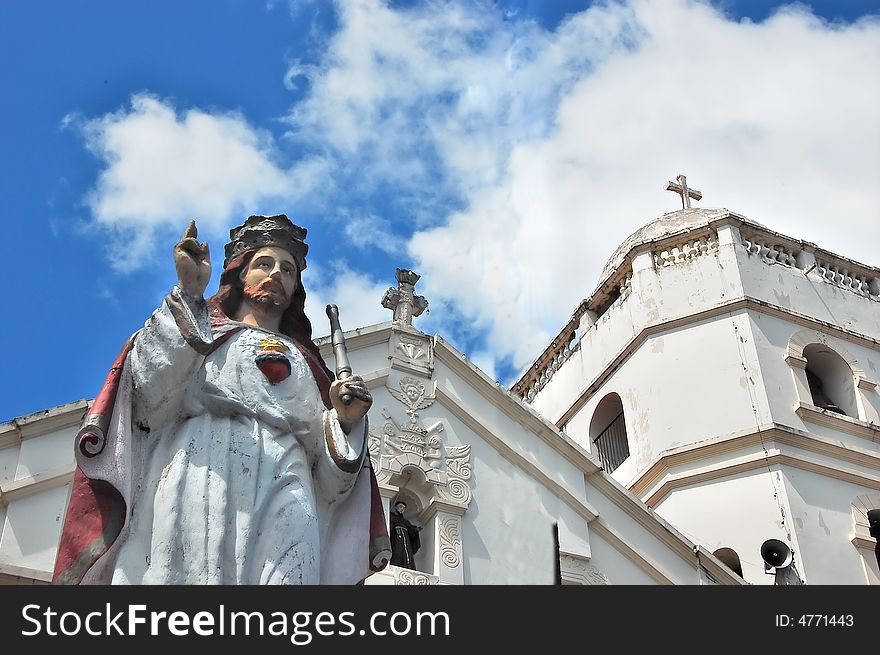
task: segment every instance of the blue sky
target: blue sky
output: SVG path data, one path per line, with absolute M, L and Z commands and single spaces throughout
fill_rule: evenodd
M 192 217 L 214 253 L 214 290 L 229 229 L 253 213 L 285 213 L 309 230 L 310 256 L 305 280 L 316 337 L 328 333 L 323 305 L 335 301 L 346 329 L 390 319 L 379 302 L 399 266 L 422 274 L 417 290 L 429 298 L 431 312 L 415 321 L 425 332 L 440 333 L 503 385 L 512 382 L 592 291 L 609 253 L 640 225 L 677 207 L 678 197 L 662 190 L 680 172 L 703 194 L 702 207 L 728 207 L 772 228 L 873 266 L 880 266 L 880 1 L 799 3 L 661 0 L 591 3 L 558 1 L 434 2 L 230 0 L 128 2 L 32 0 L 0 3 L 0 82 L 6 91 L 0 109 L 3 150 L 0 175 L 10 279 L 1 336 L 0 421 L 95 395 L 119 347 L 144 321 L 175 282 L 170 249 Z

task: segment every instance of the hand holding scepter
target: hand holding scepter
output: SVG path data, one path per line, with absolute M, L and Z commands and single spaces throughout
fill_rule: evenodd
M 362 377 L 353 375 L 347 352 L 344 335 L 339 322 L 337 305 L 329 304 L 326 308 L 331 327 L 331 341 L 336 362 L 336 380 L 332 383 L 330 393 L 331 403 L 341 418 L 351 423 L 355 423 L 363 417 L 372 405 L 372 397 Z

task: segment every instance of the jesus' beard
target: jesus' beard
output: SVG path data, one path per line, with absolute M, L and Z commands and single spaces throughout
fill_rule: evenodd
M 257 285 L 249 284 L 245 284 L 243 290 L 245 298 L 253 305 L 261 308 L 265 310 L 276 307 L 283 311 L 288 307 L 290 300 L 283 287 L 278 281 L 268 279 Z

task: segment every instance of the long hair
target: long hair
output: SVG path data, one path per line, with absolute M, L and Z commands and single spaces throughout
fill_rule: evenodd
M 318 348 L 312 340 L 312 327 L 304 309 L 307 294 L 302 283 L 301 271 L 297 265 L 297 283 L 290 304 L 281 317 L 279 328 L 280 332 L 292 339 L 309 352 L 321 365 L 330 381 L 335 377 L 324 361 Z M 212 316 L 219 313 L 225 318 L 233 317 L 239 309 L 244 296 L 243 284 L 240 273 L 248 266 L 256 251 L 252 250 L 229 262 L 221 275 L 218 292 L 206 300 Z

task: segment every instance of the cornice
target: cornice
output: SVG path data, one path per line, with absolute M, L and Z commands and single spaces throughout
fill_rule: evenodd
M 424 524 L 431 520 L 435 516 L 439 513 L 444 513 L 457 516 L 463 516 L 468 507 L 459 504 L 438 499 L 435 496 L 419 516 L 419 520 Z
M 344 337 L 348 351 L 352 351 L 367 348 L 371 346 L 387 342 L 392 331 L 393 323 L 389 321 L 344 332 Z M 332 357 L 333 353 L 332 348 L 331 337 L 328 335 L 313 340 L 320 350 L 323 357 Z
M 880 351 L 880 340 L 868 336 L 836 325 L 795 312 L 789 309 L 748 296 L 727 301 L 701 311 L 643 327 L 637 334 L 624 345 L 618 353 L 585 387 L 555 423 L 557 427 L 564 426 L 589 400 L 596 391 L 629 357 L 650 338 L 666 332 L 723 315 L 746 310 L 753 310 L 766 315 L 784 319 L 801 326 L 824 331 L 850 343 L 854 343 L 872 350 Z
M 869 392 L 874 390 L 878 386 L 877 382 L 864 377 L 859 376 L 857 383 L 857 386 L 861 389 Z
M 592 473 L 601 469 L 600 465 L 591 454 L 575 442 L 555 425 L 518 398 L 489 378 L 481 371 L 467 360 L 467 358 L 439 336 L 435 336 L 435 357 L 460 377 L 469 382 L 471 387 L 493 406 L 501 411 L 510 419 L 522 425 L 528 430 L 538 436 L 567 460 L 587 473 Z
M 857 548 L 866 549 L 872 551 L 875 549 L 877 542 L 874 538 L 866 538 L 858 535 L 854 535 L 851 539 L 851 543 Z
M 796 415 L 803 420 L 848 433 L 875 443 L 880 443 L 880 426 L 825 410 L 810 404 L 800 402 L 795 409 Z
M 577 513 L 588 522 L 593 521 L 598 515 L 598 511 L 583 499 L 579 498 L 570 490 L 554 480 L 552 476 L 537 465 L 529 460 L 472 416 L 456 398 L 442 384 L 436 384 L 435 393 L 437 401 L 494 448 L 509 461 L 540 482 L 554 493 Z
M 384 368 L 362 375 L 364 381 L 369 389 L 384 387 L 390 375 L 391 368 Z
M 73 402 L 60 405 L 38 412 L 15 418 L 4 424 L 0 425 L 0 449 L 18 445 L 21 441 L 64 428 L 80 425 L 90 405 L 90 401 L 79 400 Z
M 591 522 L 590 527 L 596 535 L 604 539 L 616 550 L 622 554 L 635 564 L 655 581 L 663 585 L 673 585 L 674 583 L 670 576 L 661 571 L 658 565 L 647 560 L 639 551 L 635 549 L 619 534 L 601 518 Z
M 27 580 L 33 583 L 50 583 L 53 576 L 52 572 L 25 567 L 18 566 L 7 563 L 0 563 L 0 584 L 2 584 L 4 578 L 10 578 L 13 584 L 21 584 L 20 580 Z
M 771 445 L 782 444 L 813 452 L 842 461 L 875 468 L 880 472 L 880 453 L 849 446 L 782 424 L 768 424 L 759 427 L 757 431 L 735 433 L 668 450 L 661 453 L 647 469 L 628 485 L 629 490 L 637 496 L 642 497 L 664 477 L 673 468 L 750 448 L 763 448 Z
M 644 501 L 649 507 L 655 507 L 676 489 L 713 480 L 717 480 L 756 470 L 769 470 L 773 466 L 789 466 L 871 489 L 880 490 L 880 475 L 871 476 L 855 471 L 831 467 L 820 462 L 798 455 L 784 453 L 777 451 L 765 454 L 756 454 L 746 460 L 733 464 L 716 467 L 693 474 L 680 474 L 666 476 L 663 482 Z
M 633 494 L 611 476 L 603 472 L 598 475 L 591 476 L 590 480 L 598 490 L 602 492 L 637 523 L 683 559 L 689 560 L 694 557 L 694 549 L 699 547 L 681 534 L 670 524 L 652 509 L 641 502 L 632 502 L 631 498 Z M 712 571 L 714 577 L 730 575 L 730 571 L 719 562 L 718 566 L 724 567 L 720 572 Z M 704 553 L 712 562 L 715 558 L 709 553 Z
M 0 450 L 20 445 L 21 441 L 21 432 L 17 425 L 13 421 L 0 425 Z
M 67 466 L 43 473 L 14 480 L 0 486 L 0 506 L 4 506 L 15 500 L 36 494 L 42 491 L 62 486 L 72 481 L 76 467 L 73 463 Z

